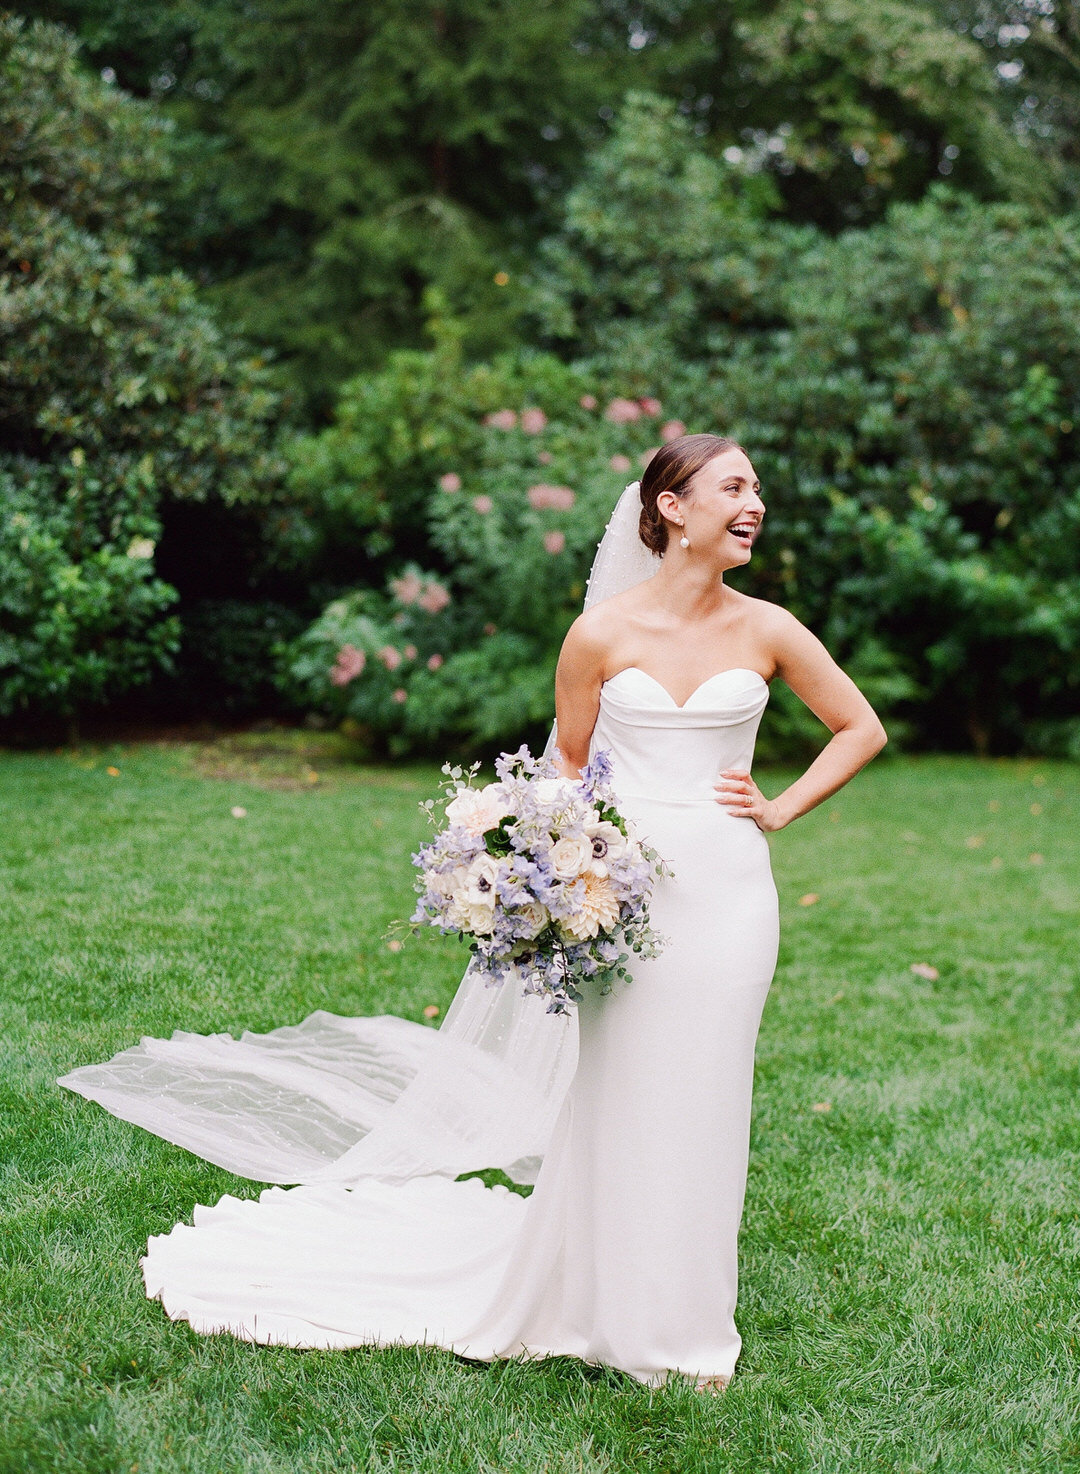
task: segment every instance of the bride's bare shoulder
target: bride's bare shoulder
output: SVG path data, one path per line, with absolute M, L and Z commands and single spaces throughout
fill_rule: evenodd
M 760 648 L 763 658 L 771 661 L 774 674 L 780 675 L 786 680 L 800 669 L 830 659 L 817 636 L 788 609 L 770 601 L 740 594 L 746 627 L 751 633 L 755 644 Z
M 799 619 L 783 606 L 768 600 L 740 593 L 737 595 L 742 616 L 754 631 L 764 636 L 782 635 L 796 628 L 802 628 Z
M 574 659 L 603 659 L 621 631 L 625 631 L 627 621 L 636 605 L 632 590 L 627 590 L 595 605 L 578 616 L 568 631 L 563 647 L 564 656 Z

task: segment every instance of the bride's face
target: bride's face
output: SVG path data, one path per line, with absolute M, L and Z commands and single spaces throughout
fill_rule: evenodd
M 690 542 L 689 552 L 722 554 L 727 566 L 739 566 L 750 561 L 752 546 L 759 533 L 765 510 L 760 493 L 760 484 L 749 459 L 743 450 L 733 448 L 720 453 L 699 470 L 690 482 L 691 495 L 682 498 L 670 497 L 671 511 L 667 514 L 684 520 L 683 528 L 669 527 L 669 548 L 678 549 L 679 536 L 684 532 Z

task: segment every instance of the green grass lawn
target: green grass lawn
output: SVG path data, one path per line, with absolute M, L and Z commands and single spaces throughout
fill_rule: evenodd
M 425 1004 L 447 1005 L 461 971 L 461 953 L 433 935 L 390 951 L 384 928 L 411 908 L 410 852 L 425 829 L 416 802 L 434 789 L 434 768 L 350 768 L 329 740 L 286 734 L 181 746 L 0 756 L 3 984 L 0 989 L 3 1171 L 0 1315 L 0 1470 L 100 1474 L 248 1471 L 580 1471 L 1015 1471 L 1080 1469 L 1080 984 L 1077 967 L 1080 769 L 1049 763 L 929 759 L 880 760 L 839 796 L 770 840 L 782 907 L 782 957 L 761 1033 L 739 1317 L 745 1348 L 730 1392 L 711 1400 L 680 1386 L 656 1391 L 574 1360 L 477 1366 L 436 1350 L 301 1352 L 196 1336 L 144 1297 L 137 1262 L 147 1239 L 226 1192 L 255 1196 L 259 1190 L 57 1088 L 54 1077 L 153 1034 L 274 1028 L 317 1009 L 421 1017 Z M 763 772 L 762 787 L 775 793 L 788 775 Z

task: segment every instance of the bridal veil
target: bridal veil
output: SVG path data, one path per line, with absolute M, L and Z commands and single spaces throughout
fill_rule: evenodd
M 177 1030 L 168 1040 L 147 1037 L 104 1064 L 76 1068 L 57 1082 L 110 1111 L 239 1175 L 273 1184 L 333 1183 L 348 1186 L 368 1177 L 395 1179 L 500 1168 L 520 1184 L 533 1182 L 577 1063 L 577 1018 L 547 1013 L 543 999 L 507 985 L 493 987 L 470 965 L 438 1030 L 390 1015 L 351 1018 L 317 1011 L 298 1024 L 263 1033 L 200 1035 Z M 584 608 L 650 578 L 659 562 L 638 540 L 639 482 L 627 485 L 610 518 L 594 559 Z M 555 747 L 554 727 L 546 751 Z

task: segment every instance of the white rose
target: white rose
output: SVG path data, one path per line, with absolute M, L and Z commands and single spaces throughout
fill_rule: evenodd
M 473 903 L 467 906 L 468 925 L 467 929 L 477 935 L 489 935 L 494 929 L 494 910 L 491 906 Z
M 535 787 L 536 798 L 539 802 L 548 805 L 563 804 L 581 796 L 581 781 L 560 777 L 537 780 Z
M 511 812 L 501 784 L 490 784 L 479 790 L 464 788 L 446 805 L 446 817 L 451 824 L 461 825 L 474 835 L 479 835 L 497 826 L 501 819 Z
M 549 922 L 550 917 L 546 907 L 535 899 L 520 907 L 515 907 L 512 913 L 515 924 L 515 930 L 522 940 L 531 940 L 537 936 Z
M 593 857 L 591 843 L 583 837 L 564 837 L 556 842 L 552 847 L 548 857 L 557 878 L 564 881 L 573 880 L 583 872 L 591 863 Z
M 460 931 L 470 930 L 469 908 L 463 899 L 455 898 L 449 904 L 445 913 L 445 921 L 448 926 Z
M 440 872 L 429 872 L 424 875 L 427 887 L 436 895 L 446 900 L 456 899 L 463 894 L 466 884 L 467 869 L 461 865 L 451 870 Z

